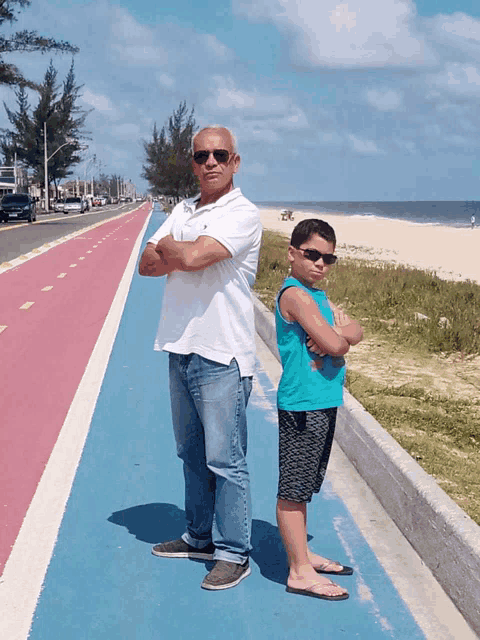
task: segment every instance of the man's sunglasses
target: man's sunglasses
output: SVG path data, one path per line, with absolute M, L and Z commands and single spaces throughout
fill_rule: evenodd
M 313 262 L 317 262 L 321 257 L 325 265 L 331 265 L 335 263 L 337 259 L 337 256 L 333 254 L 323 253 L 314 249 L 297 249 L 303 253 L 305 258 Z
M 201 165 L 206 163 L 212 153 L 216 162 L 225 164 L 228 163 L 230 157 L 230 153 L 228 150 L 220 149 L 216 149 L 211 152 L 206 150 L 202 150 L 194 152 L 193 158 L 196 164 Z

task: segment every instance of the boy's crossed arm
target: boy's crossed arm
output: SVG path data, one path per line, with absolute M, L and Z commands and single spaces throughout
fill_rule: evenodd
M 295 321 L 299 323 L 308 335 L 307 347 L 315 353 L 324 355 L 341 356 L 347 353 L 350 347 L 349 339 L 350 333 L 345 327 L 340 331 L 330 326 L 321 313 L 312 297 L 305 291 L 297 287 L 288 287 L 281 296 L 279 302 L 280 309 L 285 319 L 291 322 Z M 345 318 L 339 316 L 340 322 L 345 322 Z M 314 348 L 310 346 L 309 341 L 313 344 Z M 346 333 L 345 337 L 342 333 Z
M 334 325 L 333 330 L 343 337 L 349 344 L 351 346 L 358 344 L 363 338 L 363 330 L 359 323 L 351 318 L 342 310 L 331 302 L 330 305 L 334 314 Z M 307 342 L 307 348 L 318 355 L 324 355 L 328 352 L 323 351 L 315 341 L 314 341 L 309 334 Z

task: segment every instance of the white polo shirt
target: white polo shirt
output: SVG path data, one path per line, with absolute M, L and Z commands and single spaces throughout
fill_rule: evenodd
M 258 209 L 235 188 L 214 203 L 195 209 L 199 197 L 184 200 L 177 205 L 164 223 L 148 241 L 155 244 L 170 233 L 176 241 L 194 241 L 200 236 L 212 237 L 228 249 L 232 257 L 218 262 L 202 270 L 193 272 L 174 272 L 168 275 L 164 295 L 160 320 L 154 348 L 180 354 L 195 353 L 213 361 L 228 365 L 234 357 L 237 361 L 242 377 L 253 375 L 255 368 L 255 335 L 253 306 L 251 291 L 256 275 L 262 230 Z

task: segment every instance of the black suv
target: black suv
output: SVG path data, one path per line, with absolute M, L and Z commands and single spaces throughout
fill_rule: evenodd
M 34 199 L 27 194 L 7 194 L 3 196 L 0 205 L 0 219 L 4 222 L 8 222 L 9 219 L 29 220 L 27 222 L 32 222 L 36 220 L 36 203 Z

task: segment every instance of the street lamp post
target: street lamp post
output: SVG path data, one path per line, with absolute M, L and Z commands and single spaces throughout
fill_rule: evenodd
M 72 143 L 73 139 L 69 138 L 64 144 L 59 147 L 48 157 L 47 150 L 47 133 L 46 122 L 44 122 L 44 167 L 45 189 L 45 212 L 48 213 L 49 211 L 49 201 L 48 178 L 48 161 L 59 151 L 65 146 Z

